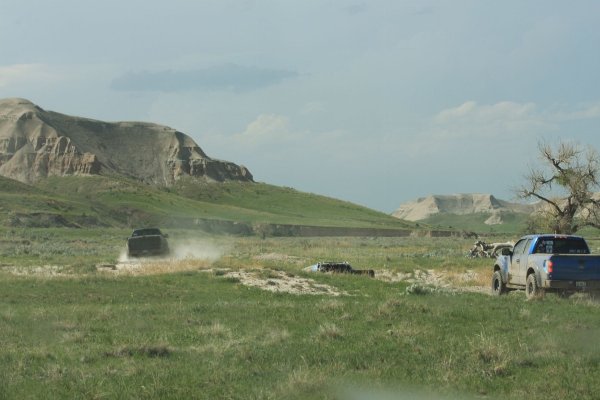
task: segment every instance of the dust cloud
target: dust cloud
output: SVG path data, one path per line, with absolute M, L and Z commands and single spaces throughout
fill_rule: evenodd
M 207 239 L 186 239 L 182 240 L 176 240 L 171 243 L 171 249 L 170 258 L 177 260 L 194 259 L 200 259 L 210 261 L 215 261 L 222 257 L 227 252 L 227 247 L 221 244 L 215 243 Z
M 164 256 L 146 257 L 129 257 L 127 253 L 127 249 L 123 248 L 120 253 L 118 259 L 118 263 L 137 262 L 144 260 L 170 260 L 177 261 L 195 259 L 210 261 L 216 261 L 224 255 L 229 248 L 222 244 L 218 244 L 208 239 L 175 239 L 169 241 L 170 253 Z

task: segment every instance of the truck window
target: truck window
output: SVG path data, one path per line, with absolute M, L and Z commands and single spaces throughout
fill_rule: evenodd
M 523 253 L 525 246 L 526 241 L 525 239 L 521 239 L 515 246 L 513 252 L 515 255 Z
M 538 241 L 534 250 L 535 253 L 542 254 L 591 254 L 586 243 L 582 238 L 570 237 L 541 237 Z
M 162 234 L 160 230 L 156 228 L 144 228 L 146 229 L 142 229 L 134 230 L 134 231 L 131 236 L 134 237 L 141 236 L 160 235 Z
M 523 251 L 528 254 L 529 254 L 529 250 L 531 246 L 532 239 L 527 239 L 525 243 L 524 249 Z

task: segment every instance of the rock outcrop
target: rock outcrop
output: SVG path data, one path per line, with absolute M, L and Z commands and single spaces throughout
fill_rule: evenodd
M 513 203 L 497 199 L 492 194 L 456 194 L 454 195 L 433 195 L 402 204 L 392 215 L 398 218 L 410 221 L 417 221 L 426 219 L 434 215 L 443 213 L 450 214 L 463 215 L 481 213 L 490 214 L 490 217 L 486 220 L 486 224 L 502 224 L 501 213 L 508 212 L 529 214 L 535 211 L 536 206 L 527 204 Z
M 248 169 L 230 162 L 209 158 L 191 137 L 168 127 L 144 122 L 121 122 L 111 123 L 71 116 L 44 110 L 27 100 L 14 98 L 0 101 L 0 175 L 28 183 L 50 176 L 108 174 L 123 175 L 152 184 L 169 186 L 185 175 L 209 181 L 252 181 L 253 177 Z

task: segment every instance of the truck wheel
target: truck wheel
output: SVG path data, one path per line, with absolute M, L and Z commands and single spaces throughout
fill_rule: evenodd
M 502 280 L 502 277 L 500 271 L 495 271 L 492 277 L 491 287 L 492 291 L 492 294 L 498 296 L 507 293 L 507 289 L 505 284 Z
M 529 300 L 538 298 L 543 296 L 543 289 L 539 287 L 536 277 L 534 273 L 531 273 L 531 274 L 527 276 L 526 283 L 526 296 Z

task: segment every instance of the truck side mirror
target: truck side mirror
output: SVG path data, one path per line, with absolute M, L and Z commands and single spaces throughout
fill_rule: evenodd
M 503 250 L 502 248 L 501 255 L 506 256 L 512 256 L 513 254 L 512 250 L 508 248 L 504 248 Z

